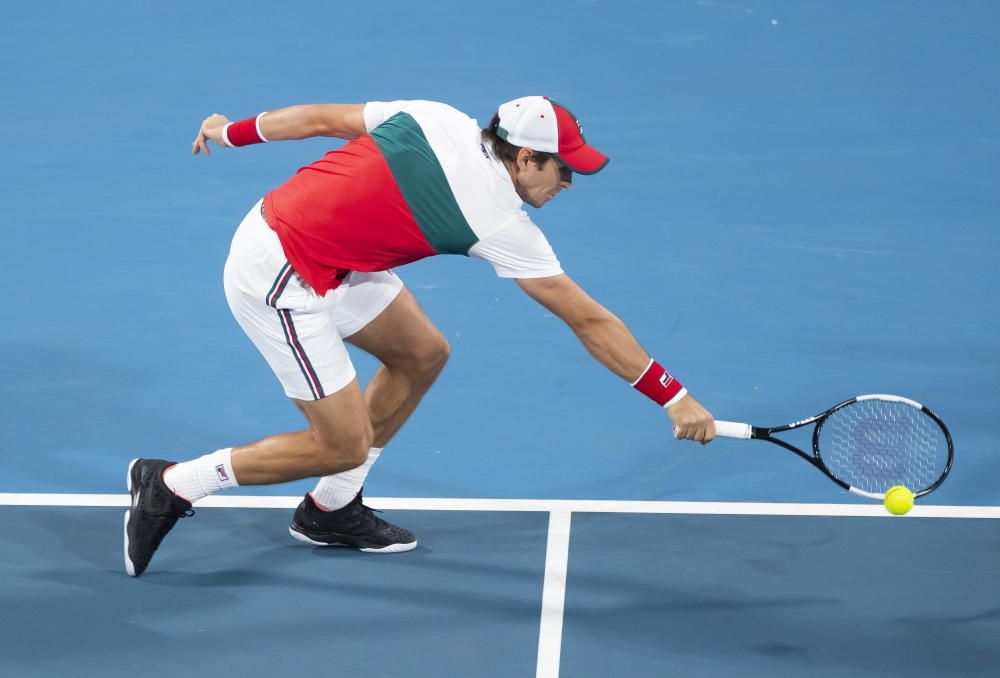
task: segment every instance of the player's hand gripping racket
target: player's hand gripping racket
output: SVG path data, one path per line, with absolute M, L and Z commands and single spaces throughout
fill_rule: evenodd
M 855 494 L 874 499 L 882 499 L 889 488 L 900 485 L 910 488 L 916 498 L 926 495 L 940 486 L 950 471 L 954 455 L 951 436 L 941 419 L 920 403 L 895 395 L 874 394 L 859 396 L 843 402 L 815 416 L 783 426 L 765 428 L 737 422 L 715 421 L 716 434 L 723 437 L 765 440 L 790 450 L 813 465 L 841 487 Z M 812 440 L 813 451 L 810 455 L 772 434 L 799 428 L 815 423 Z

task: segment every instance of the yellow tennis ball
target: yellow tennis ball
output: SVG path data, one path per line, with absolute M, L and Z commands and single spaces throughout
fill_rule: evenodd
M 909 512 L 912 508 L 914 504 L 914 496 L 911 490 L 904 486 L 898 485 L 889 489 L 885 494 L 884 503 L 886 510 L 893 515 L 903 515 Z

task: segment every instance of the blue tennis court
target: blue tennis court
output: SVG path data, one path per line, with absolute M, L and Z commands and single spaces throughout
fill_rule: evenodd
M 253 677 L 333 670 L 356 676 L 917 676 L 995 675 L 1000 559 L 996 534 L 1000 453 L 991 425 L 1000 406 L 1000 273 L 1000 97 L 995 5 L 976 2 L 519 2 L 496 6 L 452 2 L 211 6 L 184 0 L 169 5 L 43 2 L 8 6 L 0 35 L 5 74 L 0 119 L 6 319 L 0 326 L 0 675 L 25 676 L 207 673 Z M 500 102 L 526 94 L 548 94 L 570 105 L 612 164 L 532 214 L 568 273 L 628 326 L 718 418 L 772 425 L 793 421 L 861 393 L 899 393 L 929 405 L 952 430 L 957 460 L 948 481 L 903 519 L 846 493 L 787 452 L 763 443 L 719 440 L 706 447 L 674 441 L 662 413 L 593 361 L 566 326 L 481 262 L 442 256 L 407 266 L 398 273 L 452 345 L 450 363 L 411 421 L 387 448 L 364 488 L 373 505 L 420 536 L 418 550 L 389 557 L 310 548 L 288 538 L 288 519 L 310 482 L 240 489 L 211 497 L 173 531 L 142 579 L 125 576 L 120 548 L 126 465 L 135 456 L 185 459 L 302 426 L 302 419 L 230 314 L 222 289 L 222 268 L 235 227 L 260 196 L 340 142 L 316 139 L 189 155 L 200 120 L 215 111 L 236 119 L 295 103 L 414 99 L 444 100 L 485 123 Z M 362 381 L 375 371 L 373 359 L 354 353 Z

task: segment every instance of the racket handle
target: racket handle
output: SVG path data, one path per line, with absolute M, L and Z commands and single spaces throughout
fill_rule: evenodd
M 730 438 L 747 439 L 751 439 L 752 428 L 749 424 L 717 420 L 715 421 L 716 435 L 718 436 Z

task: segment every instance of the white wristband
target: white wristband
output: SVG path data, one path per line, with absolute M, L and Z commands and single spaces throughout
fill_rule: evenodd
M 648 362 L 646 367 L 643 371 L 635 381 L 631 382 L 630 386 L 635 387 L 639 383 L 649 370 L 654 363 L 654 359 L 650 358 L 649 362 Z
M 262 112 L 256 117 L 255 121 L 255 125 L 257 134 L 261 140 L 265 143 L 269 142 L 267 138 L 263 135 L 260 122 L 262 117 L 268 112 Z
M 664 409 L 668 408 L 675 404 L 686 396 L 688 393 L 686 389 L 682 387 L 680 391 L 672 398 L 663 405 Z
M 230 141 L 228 135 L 228 128 L 234 123 L 227 123 L 222 130 L 221 136 L 223 143 L 226 147 L 233 147 L 233 145 Z

